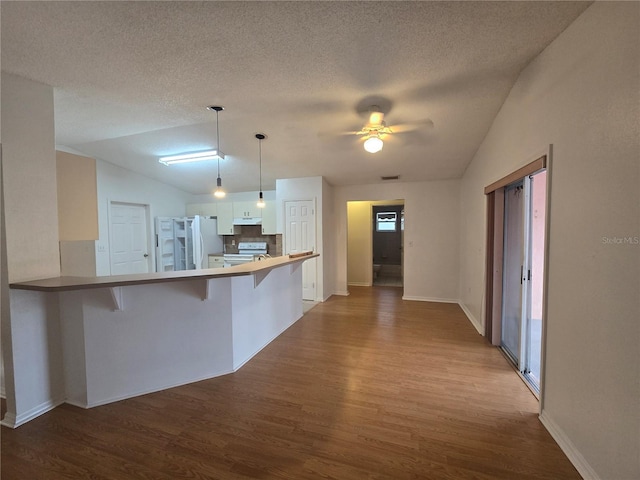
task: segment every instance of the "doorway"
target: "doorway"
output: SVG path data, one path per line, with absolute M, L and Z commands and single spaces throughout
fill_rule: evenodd
M 110 202 L 109 222 L 110 226 L 110 259 L 111 275 L 116 275 L 136 273 L 149 273 L 149 267 L 148 216 L 147 205 L 116 202 Z
M 546 156 L 527 166 L 488 188 L 494 187 L 488 193 L 488 222 L 486 334 L 493 344 L 499 346 L 535 393 L 539 394 L 542 381 L 542 353 L 544 309 L 546 217 L 547 205 L 547 185 Z
M 373 274 L 373 286 L 388 286 L 403 287 L 403 241 L 404 219 L 404 205 L 374 205 L 372 209 L 372 226 Z

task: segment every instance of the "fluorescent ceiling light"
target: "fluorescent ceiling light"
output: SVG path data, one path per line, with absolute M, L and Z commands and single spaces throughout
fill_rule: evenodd
M 184 163 L 203 161 L 209 160 L 224 159 L 224 154 L 215 150 L 207 150 L 209 151 L 195 152 L 162 157 L 159 158 L 159 162 L 168 165 Z

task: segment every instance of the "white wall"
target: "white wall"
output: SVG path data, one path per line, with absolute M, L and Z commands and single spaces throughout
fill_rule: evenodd
M 458 301 L 459 239 L 459 180 L 449 180 L 447 181 L 392 183 L 336 187 L 334 198 L 336 213 L 336 222 L 334 227 L 336 238 L 336 293 L 347 293 L 347 201 L 370 201 L 404 199 L 405 208 L 404 253 L 405 257 L 404 280 L 404 299 L 443 301 Z
M 640 378 L 637 367 L 640 362 L 640 247 L 635 239 L 640 238 L 639 98 L 640 4 L 605 2 L 593 4 L 522 72 L 462 180 L 460 280 L 462 299 L 468 310 L 481 319 L 484 278 L 485 200 L 482 187 L 518 168 L 553 144 L 552 167 L 550 171 L 550 213 L 547 317 L 541 418 L 585 478 L 618 479 L 640 478 Z M 631 237 L 631 243 L 608 243 L 608 239 Z
M 63 386 L 58 312 L 57 305 L 44 295 L 28 292 L 7 291 L 7 282 L 19 281 L 56 276 L 60 273 L 58 242 L 58 223 L 54 137 L 53 91 L 51 87 L 2 72 L 1 100 L 3 192 L 4 198 L 2 204 L 5 223 L 7 269 L 3 275 L 2 322 L 2 350 L 7 403 L 7 413 L 2 423 L 13 427 L 53 407 L 63 400 Z
M 150 205 L 150 221 L 149 240 L 153 247 L 153 237 L 154 233 L 153 220 L 155 216 L 185 216 L 186 204 L 190 202 L 192 195 L 167 185 L 102 160 L 98 159 L 97 164 L 98 209 L 99 223 L 99 239 L 96 243 L 96 276 L 110 275 L 109 244 L 109 205 L 111 201 Z M 154 271 L 155 259 L 155 249 L 150 247 L 150 271 Z
M 329 245 L 331 232 L 326 238 L 324 233 L 325 227 L 333 224 L 329 214 L 325 219 L 323 212 L 323 205 L 331 210 L 331 202 L 323 198 L 323 192 L 331 193 L 331 188 L 322 177 L 304 177 L 306 178 L 278 179 L 276 183 L 277 232 L 284 232 L 285 217 L 284 212 L 284 205 L 286 201 L 314 200 L 316 208 L 316 252 L 320 254 L 320 258 L 312 259 L 306 262 L 316 264 L 316 300 L 324 301 L 334 292 L 325 288 L 324 282 L 326 270 L 332 268 L 329 264 L 332 260 L 326 257 L 325 253 L 331 254 L 332 246 Z M 331 283 L 326 287 L 331 288 Z
M 323 265 L 322 288 L 322 294 L 320 298 L 324 301 L 328 299 L 335 291 L 336 251 L 336 244 L 333 229 L 335 222 L 334 188 L 323 177 L 322 184 L 322 233 L 323 237 L 322 248 L 323 256 L 322 261 Z

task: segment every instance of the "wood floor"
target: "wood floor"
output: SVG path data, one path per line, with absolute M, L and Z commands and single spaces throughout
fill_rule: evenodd
M 538 403 L 498 351 L 479 336 L 457 305 L 401 301 L 402 289 L 353 287 L 349 297 L 335 297 L 315 307 L 235 374 L 87 410 L 64 405 L 14 430 L 3 427 L 1 440 L 2 480 L 113 479 L 463 479 L 577 479 L 581 478 L 537 418 Z

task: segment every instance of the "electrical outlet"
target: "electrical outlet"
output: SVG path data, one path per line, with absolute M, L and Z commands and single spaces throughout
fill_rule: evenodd
M 233 246 L 235 246 L 236 242 L 235 243 L 235 239 L 232 239 L 231 244 Z
M 98 251 L 99 252 L 104 253 L 106 250 L 105 246 L 103 244 L 99 244 L 97 249 Z

